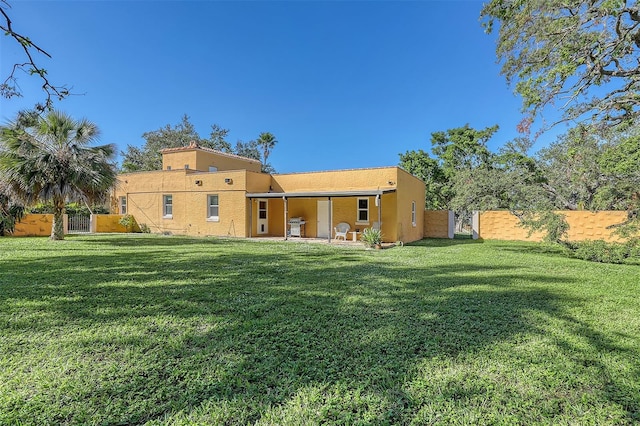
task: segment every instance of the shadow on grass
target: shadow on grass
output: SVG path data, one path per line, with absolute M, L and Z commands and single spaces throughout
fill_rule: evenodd
M 0 329 L 7 338 L 4 350 L 30 363 L 29 352 L 58 338 L 62 350 L 72 348 L 68 356 L 82 359 L 75 375 L 92 374 L 100 381 L 93 386 L 81 386 L 79 378 L 70 398 L 60 402 L 56 388 L 73 386 L 67 378 L 53 383 L 52 390 L 43 389 L 38 402 L 11 399 L 15 421 L 28 421 L 32 410 L 49 413 L 48 421 L 103 423 L 141 423 L 210 404 L 232 404 L 227 423 L 256 423 L 268 408 L 283 405 L 305 387 L 341 383 L 379 396 L 382 406 L 377 420 L 384 423 L 409 423 L 421 406 L 405 393 L 406 376 L 424 359 L 452 359 L 464 354 L 479 354 L 500 342 L 530 333 L 544 335 L 544 331 L 531 318 L 531 312 L 566 319 L 566 307 L 579 302 L 543 285 L 561 282 L 557 276 L 526 274 L 510 266 L 493 266 L 470 260 L 422 267 L 399 266 L 382 256 L 373 257 L 362 251 L 343 251 L 319 247 L 269 245 L 271 252 L 257 250 L 251 243 L 183 238 L 124 238 L 89 242 L 109 246 L 113 251 L 63 254 L 16 263 L 0 259 Z M 626 406 L 630 413 L 638 413 L 639 399 L 630 398 Z M 629 395 L 611 379 L 611 401 L 618 393 Z M 579 332 L 604 340 L 582 323 Z M 447 247 L 431 240 L 415 247 Z M 478 244 L 472 240 L 443 240 L 455 244 Z M 196 253 L 191 249 L 194 244 L 204 246 Z
M 450 239 L 446 238 L 428 238 L 409 243 L 404 244 L 410 247 L 448 247 L 460 245 L 469 245 L 482 244 L 485 242 L 479 239 L 461 238 Z
M 78 235 L 66 236 L 64 240 L 72 241 L 76 240 L 81 241 L 89 241 L 93 244 L 100 246 L 111 247 L 144 247 L 149 246 L 170 247 L 190 245 L 206 245 L 223 244 L 228 240 L 217 238 L 196 237 L 135 233 L 126 234 L 108 235 L 108 238 L 103 238 L 99 235 L 86 236 Z

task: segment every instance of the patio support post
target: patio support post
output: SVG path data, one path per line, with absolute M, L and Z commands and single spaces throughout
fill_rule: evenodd
M 377 202 L 378 222 L 380 230 L 380 231 L 382 230 L 381 211 L 381 195 L 377 195 Z
M 249 238 L 252 238 L 252 216 L 253 204 L 253 200 L 250 196 L 249 201 Z
M 328 196 L 328 243 L 331 243 L 332 231 L 331 233 L 332 225 L 332 214 L 331 216 L 332 210 L 332 198 Z
M 288 216 L 288 200 L 286 196 L 283 196 L 284 210 L 284 240 L 286 241 L 288 238 L 287 228 Z

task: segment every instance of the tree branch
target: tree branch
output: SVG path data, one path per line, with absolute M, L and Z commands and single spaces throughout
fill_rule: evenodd
M 21 47 L 28 60 L 27 62 L 14 64 L 10 73 L 7 77 L 0 85 L 0 95 L 8 99 L 15 96 L 22 96 L 21 92 L 17 86 L 17 81 L 16 72 L 20 70 L 30 75 L 37 75 L 43 82 L 41 88 L 46 94 L 46 99 L 44 104 L 37 104 L 36 109 L 40 111 L 52 108 L 52 98 L 55 97 L 61 100 L 70 95 L 69 89 L 65 86 L 56 86 L 51 83 L 48 78 L 46 69 L 39 67 L 36 63 L 32 54 L 34 52 L 44 55 L 49 58 L 52 58 L 50 54 L 27 37 L 14 31 L 13 29 L 12 22 L 5 9 L 11 6 L 6 0 L 0 0 L 0 13 L 4 19 L 4 25 L 0 25 L 0 30 L 4 31 L 4 35 L 13 38 Z

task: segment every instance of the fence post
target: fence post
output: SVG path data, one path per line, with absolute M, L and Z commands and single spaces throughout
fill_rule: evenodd
M 92 214 L 90 215 L 89 232 L 92 233 L 96 233 L 97 225 L 97 216 L 96 214 Z
M 476 240 L 477 239 L 479 238 L 479 211 L 473 211 L 472 214 L 472 239 Z
M 453 211 L 449 209 L 448 214 L 448 237 L 449 239 L 453 239 L 455 235 L 455 215 Z

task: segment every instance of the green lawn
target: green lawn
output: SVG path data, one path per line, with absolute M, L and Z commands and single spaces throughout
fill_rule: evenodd
M 380 251 L 315 244 L 264 242 L 144 235 L 76 236 L 59 243 L 37 238 L 0 238 L 0 424 L 391 424 L 630 424 L 640 422 L 640 266 L 599 264 L 566 258 L 539 244 L 436 240 Z

